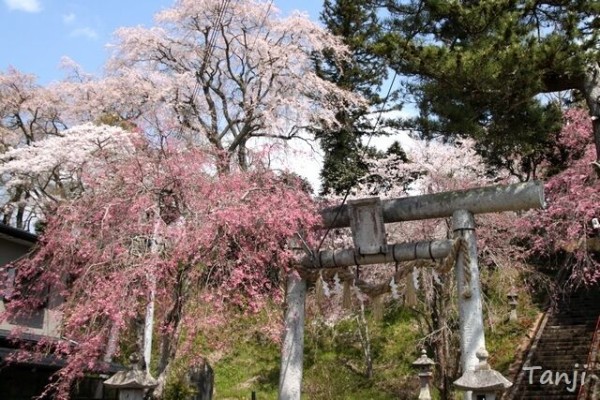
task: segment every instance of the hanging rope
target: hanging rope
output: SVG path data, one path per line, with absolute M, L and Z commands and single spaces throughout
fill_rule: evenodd
M 460 238 L 460 252 L 463 257 L 463 281 L 464 289 L 461 295 L 465 298 L 469 298 L 472 296 L 471 283 L 472 278 L 471 269 L 471 258 L 469 252 L 468 244 L 466 240 Z
M 352 300 L 351 296 L 352 296 L 351 290 L 350 279 L 346 279 L 343 283 L 342 303 L 342 307 L 345 309 L 350 309 L 352 306 Z
M 413 307 L 417 305 L 418 298 L 414 280 L 415 278 L 414 276 L 416 269 L 414 269 L 406 276 L 406 284 L 405 297 L 404 301 L 406 306 Z
M 324 291 L 324 281 L 321 274 L 320 274 L 316 282 L 315 287 L 315 292 L 316 302 L 318 305 L 322 304 L 323 300 L 325 296 Z
M 380 295 L 372 299 L 372 309 L 373 317 L 376 321 L 380 321 L 383 320 L 384 312 L 384 306 L 383 295 Z
M 464 289 L 461 295 L 465 298 L 470 298 L 472 295 L 472 275 L 470 267 L 471 261 L 467 242 L 461 238 L 456 238 L 453 242 L 447 257 L 440 262 L 434 263 L 430 260 L 416 260 L 404 263 L 395 262 L 394 269 L 394 275 L 387 282 L 380 284 L 371 284 L 360 281 L 356 278 L 360 278 L 358 268 L 353 271 L 346 267 L 326 269 L 318 272 L 304 269 L 299 270 L 302 276 L 309 280 L 318 281 L 316 285 L 322 287 L 326 284 L 324 279 L 334 279 L 337 283 L 338 287 L 343 285 L 342 295 L 344 307 L 351 307 L 351 287 L 353 284 L 363 293 L 374 299 L 382 295 L 390 292 L 395 296 L 399 295 L 398 290 L 398 282 L 407 277 L 414 270 L 418 268 L 433 267 L 442 274 L 448 274 L 456 264 L 459 255 L 463 255 L 463 283 Z M 407 286 L 415 284 L 407 282 Z M 321 292 L 321 288 L 317 291 Z
M 463 240 L 457 237 L 454 241 L 447 257 L 443 260 L 439 269 L 442 274 L 447 274 L 455 266 L 457 259 L 458 254 L 461 248 Z

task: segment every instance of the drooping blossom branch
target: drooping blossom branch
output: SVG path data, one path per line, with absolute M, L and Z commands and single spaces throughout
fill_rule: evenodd
M 287 238 L 300 231 L 309 232 L 319 222 L 312 200 L 295 179 L 262 169 L 248 171 L 236 170 L 224 175 L 216 175 L 210 157 L 203 151 L 172 141 L 159 147 L 141 135 L 129 134 L 129 149 L 119 157 L 103 157 L 104 153 L 89 153 L 92 157 L 78 178 L 86 189 L 78 197 L 57 206 L 33 255 L 15 264 L 17 275 L 5 318 L 36 309 L 49 292 L 65 300 L 55 308 L 62 313 L 61 335 L 80 345 L 40 342 L 66 359 L 68 364 L 48 390 L 56 390 L 56 396 L 65 396 L 72 381 L 84 371 L 97 368 L 97 363 L 109 349 L 115 328 L 125 333 L 119 337 L 121 345 L 131 339 L 136 323 L 145 313 L 149 293 L 155 289 L 155 320 L 161 348 L 159 373 L 163 373 L 179 349 L 190 343 L 203 328 L 225 322 L 229 310 L 240 312 L 256 312 L 268 301 L 282 300 L 280 274 L 291 265 L 293 255 L 286 247 Z M 203 316 L 192 314 L 202 304 L 209 304 L 212 312 Z M 155 278 L 156 288 L 152 288 L 148 275 Z M 28 152 L 33 158 L 40 155 L 34 152 Z

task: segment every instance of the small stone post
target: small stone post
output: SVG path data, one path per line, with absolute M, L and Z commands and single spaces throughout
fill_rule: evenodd
M 517 321 L 518 319 L 517 313 L 518 299 L 518 294 L 514 288 L 512 288 L 510 292 L 507 295 L 508 303 L 510 307 L 509 321 Z
M 417 400 L 432 400 L 430 389 L 431 381 L 433 375 L 432 368 L 435 362 L 427 356 L 425 348 L 423 349 L 421 355 L 412 365 L 418 369 L 418 374 L 420 381 L 420 391 Z
M 476 353 L 479 363 L 474 370 L 467 370 L 459 379 L 454 382 L 455 387 L 466 392 L 472 392 L 472 400 L 496 400 L 496 395 L 511 387 L 512 383 L 502 376 L 499 372 L 492 369 L 487 362 L 489 354 L 483 347 Z
M 125 371 L 120 371 L 105 381 L 104 382 L 104 386 L 117 389 L 119 394 L 119 400 L 143 400 L 146 390 L 157 386 L 157 381 L 151 377 L 147 370 L 140 368 L 139 359 L 138 355 L 134 353 L 130 357 L 132 369 Z

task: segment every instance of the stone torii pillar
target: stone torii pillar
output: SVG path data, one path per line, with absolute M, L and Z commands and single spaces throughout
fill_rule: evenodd
M 282 349 L 279 383 L 279 400 L 285 400 L 300 399 L 303 370 L 304 334 L 304 312 L 307 282 L 293 271 L 288 274 L 286 296 L 285 331 Z
M 455 238 L 462 238 L 467 250 L 458 257 L 456 268 L 459 296 L 461 345 L 461 363 L 463 371 L 473 371 L 478 364 L 476 351 L 485 346 L 475 231 L 473 214 L 525 210 L 544 206 L 543 184 L 539 181 L 509 185 L 488 187 L 380 201 L 369 199 L 362 199 L 349 204 L 323 210 L 324 229 L 353 227 L 354 248 L 335 251 L 321 251 L 298 260 L 299 265 L 307 269 L 332 268 L 421 259 L 442 259 L 449 254 L 452 242 L 447 240 L 398 244 L 385 244 L 384 223 L 452 217 Z M 293 290 L 294 282 L 288 278 L 288 308 L 286 316 L 286 329 L 282 353 L 279 400 L 300 400 L 302 375 L 303 330 L 297 325 L 304 322 L 304 303 L 306 284 L 300 277 L 297 288 L 297 293 Z M 377 203 L 378 213 L 374 214 L 357 207 L 369 203 Z M 464 399 L 471 399 L 469 392 Z M 291 348 L 287 343 L 296 343 Z
M 457 285 L 460 328 L 461 358 L 461 364 L 464 370 L 473 370 L 478 363 L 477 352 L 480 348 L 485 348 L 481 290 L 479 280 L 479 272 L 477 260 L 477 242 L 475 234 L 475 223 L 473 214 L 465 210 L 459 210 L 453 213 L 452 226 L 454 237 L 462 239 L 466 248 L 458 254 L 455 270 Z

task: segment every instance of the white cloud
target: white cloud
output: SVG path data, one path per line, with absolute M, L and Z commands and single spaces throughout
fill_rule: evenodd
M 40 4 L 39 0 L 4 0 L 7 7 L 11 10 L 16 10 L 28 12 L 33 13 L 38 12 L 42 10 L 41 4 Z
M 84 37 L 90 39 L 97 39 L 98 35 L 96 31 L 89 27 L 85 27 L 83 28 L 79 28 L 72 31 L 71 30 L 70 36 L 73 37 Z
M 70 14 L 64 14 L 62 17 L 63 21 L 65 24 L 69 24 L 75 21 L 76 17 L 77 16 L 73 13 L 68 13 Z

